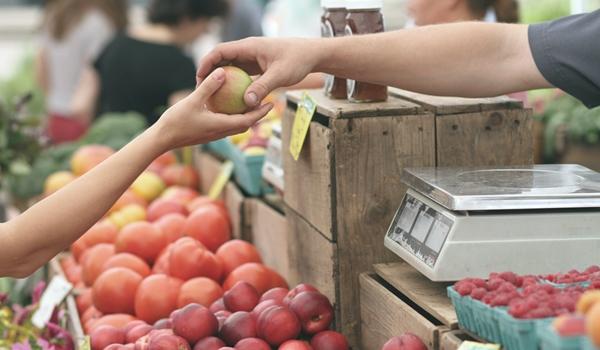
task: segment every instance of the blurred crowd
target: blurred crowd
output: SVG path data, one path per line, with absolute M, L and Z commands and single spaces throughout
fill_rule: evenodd
M 151 0 L 144 3 L 143 20 L 132 20 L 130 5 L 127 0 L 46 0 L 36 63 L 36 77 L 46 96 L 47 132 L 52 142 L 59 143 L 78 139 L 96 117 L 105 113 L 135 111 L 145 116 L 149 124 L 154 123 L 164 110 L 195 89 L 195 62 L 217 43 L 253 36 L 291 36 L 320 37 L 320 16 L 322 12 L 319 0 Z M 471 20 L 519 22 L 518 4 L 516 0 L 386 0 L 384 6 L 386 20 L 393 19 L 387 29 Z M 305 86 L 316 87 L 322 83 L 322 79 L 313 77 Z

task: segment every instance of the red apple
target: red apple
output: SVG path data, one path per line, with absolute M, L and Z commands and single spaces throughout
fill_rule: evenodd
M 301 322 L 303 331 L 307 334 L 311 335 L 328 329 L 333 319 L 334 313 L 333 308 L 326 296 L 318 292 L 308 291 L 310 292 L 301 292 L 293 298 L 290 304 L 290 308 L 298 317 Z
M 271 348 L 268 343 L 267 344 L 264 340 L 257 338 L 248 338 L 240 340 L 235 346 L 235 350 L 271 350 Z
M 258 303 L 260 296 L 256 289 L 250 284 L 242 281 L 241 281 L 236 283 L 233 287 L 224 293 L 223 298 L 224 304 L 227 309 L 233 312 L 240 311 L 252 311 L 253 309 Z
M 233 346 L 242 339 L 256 337 L 257 333 L 256 321 L 254 319 L 248 312 L 242 311 L 234 313 L 226 319 L 220 332 L 221 339 L 224 340 L 227 345 Z
M 284 304 L 287 306 L 295 296 L 302 292 L 311 291 L 315 292 L 319 292 L 317 288 L 309 284 L 300 284 L 295 287 L 295 288 L 291 289 L 288 293 L 284 298 Z
M 200 180 L 199 176 L 195 169 L 189 165 L 175 164 L 171 164 L 163 169 L 160 174 L 161 177 L 167 186 L 181 186 L 188 187 L 194 189 L 198 189 Z
M 210 110 L 217 113 L 230 114 L 237 114 L 244 113 L 249 107 L 245 104 L 244 95 L 246 90 L 252 82 L 251 77 L 242 69 L 232 66 L 226 66 L 222 68 L 225 74 L 225 80 L 221 87 L 212 95 L 208 98 L 207 105 Z
M 275 300 L 281 303 L 283 303 L 283 301 L 286 296 L 289 292 L 289 290 L 285 288 L 277 287 L 278 288 L 273 288 L 264 293 L 261 297 L 259 301 L 259 303 L 260 303 L 267 300 Z
M 93 330 L 90 335 L 91 341 L 91 346 L 92 350 L 102 350 L 106 347 L 111 344 L 123 344 L 125 341 L 125 335 L 122 329 L 117 328 L 113 326 L 107 325 L 103 325 L 105 326 L 100 326 Z
M 226 344 L 220 339 L 216 337 L 209 337 L 202 339 L 195 344 L 193 350 L 217 350 L 221 348 L 226 346 Z
M 134 343 L 140 338 L 146 335 L 155 329 L 151 326 L 146 324 L 141 324 L 133 328 L 126 333 L 125 342 L 128 343 Z
M 259 337 L 265 340 L 272 346 L 277 346 L 288 340 L 297 338 L 296 337 L 300 334 L 301 328 L 300 322 L 294 312 L 285 307 L 280 306 L 268 307 L 259 317 L 257 325 L 257 332 Z
M 313 350 L 313 347 L 306 342 L 301 340 L 288 340 L 279 346 L 278 350 Z M 314 349 L 317 350 L 319 349 Z
M 197 304 L 190 304 L 174 312 L 172 317 L 173 329 L 175 334 L 182 337 L 191 343 L 195 343 L 199 340 L 206 337 L 214 335 L 217 333 L 219 325 L 217 318 L 204 306 Z
M 223 298 L 220 298 L 214 302 L 210 305 L 209 310 L 214 313 L 215 313 L 219 311 L 228 311 L 224 303 L 224 302 Z
M 141 320 L 133 320 L 135 321 L 131 321 L 124 327 L 123 328 L 123 332 L 126 334 L 132 329 L 140 325 L 147 325 L 147 323 Z
M 128 349 L 125 345 L 121 344 L 118 344 L 114 343 L 104 348 L 104 350 L 124 350 Z
M 345 336 L 337 332 L 328 330 L 318 333 L 313 337 L 311 341 L 311 345 L 314 349 L 319 350 L 348 350 L 349 346 Z
M 219 311 L 214 314 L 218 321 L 219 325 L 219 332 L 220 332 L 226 319 L 231 315 L 231 312 L 230 312 L 226 310 L 223 310 Z
M 420 338 L 415 335 L 411 333 L 406 333 L 398 337 L 394 337 L 389 340 L 383 345 L 382 350 L 427 350 L 427 348 Z
M 156 221 L 162 217 L 169 214 L 175 213 L 180 214 L 186 216 L 188 213 L 186 207 L 182 204 L 174 200 L 158 198 L 149 205 L 146 213 L 148 221 L 152 222 Z

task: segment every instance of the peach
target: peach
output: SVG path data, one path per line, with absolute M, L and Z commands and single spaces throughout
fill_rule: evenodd
M 389 340 L 383 345 L 382 350 L 427 350 L 427 348 L 420 338 L 415 335 L 411 333 L 406 333 L 398 337 L 394 337 Z
M 168 243 L 172 243 L 174 242 L 183 236 L 183 229 L 185 225 L 186 219 L 184 215 L 177 213 L 171 213 L 163 216 L 154 222 L 154 225 L 160 229 L 163 235 Z
M 139 177 L 135 180 L 131 186 L 131 190 L 136 194 L 148 201 L 151 201 L 157 198 L 164 190 L 166 186 L 161 178 L 157 175 L 151 172 L 146 171 L 139 175 Z
M 290 309 L 297 315 L 302 325 L 302 328 L 305 333 L 311 335 L 328 329 L 333 319 L 333 315 L 334 311 L 332 306 L 326 296 L 318 292 L 302 292 L 293 298 L 289 305 Z
M 150 337 L 148 344 L 148 350 L 191 350 L 189 343 L 184 339 L 176 335 L 162 334 L 154 337 Z
M 90 334 L 91 342 L 91 346 L 92 350 L 102 350 L 106 347 L 111 344 L 123 344 L 125 341 L 125 336 L 122 330 L 113 326 L 107 325 L 96 327 Z
M 586 327 L 588 335 L 596 346 L 600 346 L 600 303 L 595 303 L 590 309 L 586 315 Z
M 214 302 L 210 305 L 209 310 L 214 313 L 218 312 L 219 311 L 228 311 L 224 303 L 223 298 L 220 298 Z
M 123 329 L 124 333 L 126 334 L 132 329 L 140 325 L 147 325 L 147 323 L 141 320 L 133 320 L 135 321 L 131 321 L 124 326 Z
M 44 196 L 47 196 L 57 191 L 72 181 L 76 178 L 71 172 L 67 171 L 61 171 L 53 174 L 49 176 L 46 180 L 44 184 Z
M 260 303 L 267 300 L 275 300 L 283 304 L 283 301 L 285 297 L 289 292 L 289 290 L 285 288 L 277 287 L 278 288 L 273 288 L 264 293 L 261 297 L 259 301 L 259 303 Z
M 295 296 L 302 292 L 310 291 L 315 292 L 319 292 L 317 288 L 309 284 L 300 284 L 293 288 L 292 288 L 284 298 L 283 301 L 285 305 L 288 305 Z
M 232 66 L 221 67 L 225 72 L 225 80 L 222 86 L 208 99 L 207 104 L 210 110 L 217 113 L 232 114 L 237 114 L 244 113 L 248 108 L 245 102 L 244 97 L 246 89 L 251 85 L 252 79 L 246 72 L 239 68 Z
M 279 346 L 278 350 L 313 350 L 313 348 L 307 342 L 300 340 L 288 340 Z
M 221 330 L 225 321 L 232 314 L 231 312 L 224 310 L 220 310 L 222 311 L 218 311 L 215 313 L 214 314 L 217 319 L 219 323 L 219 331 Z
M 257 330 L 258 336 L 266 341 L 273 346 L 277 346 L 285 342 L 285 341 L 297 338 L 301 330 L 301 324 L 294 312 L 285 307 L 275 306 L 267 309 L 259 316 L 257 324 Z
M 565 337 L 585 335 L 586 332 L 585 327 L 585 319 L 583 316 L 575 315 L 564 314 L 564 315 L 559 316 L 553 321 L 552 325 L 558 334 Z
M 268 343 L 267 344 L 264 340 L 257 338 L 248 338 L 240 340 L 235 346 L 235 350 L 269 350 L 271 349 Z
M 175 334 L 185 339 L 191 343 L 195 343 L 203 338 L 217 334 L 219 324 L 217 318 L 204 306 L 197 304 L 191 304 L 174 312 L 171 317 L 173 325 L 173 330 Z
M 327 330 L 329 331 L 324 331 L 317 334 L 311 339 L 311 345 L 314 349 L 321 350 L 348 350 L 349 346 L 347 341 L 345 337 L 341 334 L 337 332 Z
M 72 173 L 76 176 L 80 176 L 82 175 L 109 157 L 114 153 L 113 149 L 107 146 L 101 145 L 88 145 L 80 148 L 74 153 L 70 161 Z
M 187 187 L 179 186 L 170 186 L 161 194 L 160 198 L 171 200 L 173 200 L 187 206 L 190 203 L 198 197 L 199 197 L 199 193 L 195 190 Z M 188 206 L 188 211 L 192 211 Z
M 251 314 L 257 319 L 263 311 L 273 306 L 284 306 L 282 302 L 273 299 L 269 299 L 264 301 L 260 303 L 252 310 Z
M 585 314 L 590 310 L 593 305 L 600 302 L 600 290 L 591 290 L 586 292 L 581 296 L 577 302 L 576 306 L 576 310 L 578 313 Z
M 228 345 L 233 346 L 242 339 L 256 337 L 256 321 L 248 312 L 240 311 L 235 313 L 234 313 L 226 319 L 220 332 L 221 338 Z
M 172 200 L 159 198 L 154 201 L 148 206 L 147 211 L 147 220 L 151 222 L 157 221 L 157 220 L 166 215 L 175 213 L 183 215 L 188 215 L 187 210 L 184 205 L 176 201 Z
M 157 330 L 166 329 L 172 329 L 173 326 L 172 321 L 170 318 L 164 318 L 158 320 L 153 324 L 153 328 Z
M 151 326 L 146 324 L 142 324 L 135 327 L 127 332 L 126 335 L 125 341 L 128 343 L 134 343 L 140 338 L 146 335 L 155 329 Z
M 240 281 L 235 284 L 231 289 L 224 293 L 223 298 L 224 304 L 228 310 L 232 312 L 241 311 L 252 311 L 259 301 L 260 297 L 256 289 L 250 284 L 244 281 Z
M 192 166 L 188 165 L 176 164 L 172 164 L 163 169 L 161 173 L 161 177 L 167 186 L 181 186 L 191 188 L 196 190 L 199 186 L 200 179 L 198 174 Z
M 203 339 L 202 339 L 195 344 L 193 350 L 218 350 L 227 345 L 220 339 L 216 337 L 208 337 Z

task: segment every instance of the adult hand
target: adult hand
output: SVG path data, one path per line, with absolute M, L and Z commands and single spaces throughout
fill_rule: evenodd
M 194 144 L 202 144 L 228 136 L 244 132 L 267 114 L 273 106 L 270 102 L 244 114 L 228 115 L 210 112 L 206 107 L 206 100 L 221 87 L 225 79 L 225 71 L 220 67 L 211 73 L 192 93 L 167 110 L 155 125 L 157 131 L 156 135 L 163 141 L 163 148 L 166 150 Z
M 197 73 L 197 82 L 202 82 L 217 67 L 225 65 L 232 65 L 240 67 L 251 75 L 260 75 L 247 90 L 245 96 L 245 101 L 248 106 L 256 106 L 272 91 L 278 88 L 290 86 L 298 83 L 314 70 L 320 59 L 318 45 L 320 39 L 298 39 L 247 38 L 243 40 L 220 44 L 200 61 Z

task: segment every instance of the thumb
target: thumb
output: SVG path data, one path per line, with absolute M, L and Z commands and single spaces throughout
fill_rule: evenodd
M 250 107 L 254 107 L 258 106 L 261 101 L 272 91 L 282 86 L 283 80 L 283 73 L 279 72 L 280 70 L 275 68 L 271 68 L 258 78 L 250 85 L 246 91 L 245 97 L 245 101 L 246 105 Z
M 202 104 L 220 88 L 223 84 L 225 80 L 225 73 L 223 68 L 217 68 L 207 77 L 202 81 L 190 96 L 195 102 Z

